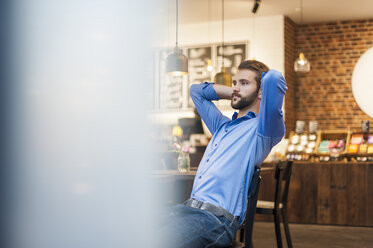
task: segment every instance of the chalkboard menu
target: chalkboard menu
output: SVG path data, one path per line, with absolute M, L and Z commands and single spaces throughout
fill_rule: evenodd
M 187 48 L 188 64 L 188 81 L 189 83 L 188 86 L 189 89 L 192 84 L 199 84 L 205 82 L 211 82 L 211 72 L 207 70 L 207 64 L 209 60 L 212 62 L 212 46 L 204 46 L 206 47 L 200 46 L 202 47 L 195 47 Z M 194 106 L 190 97 L 188 97 L 189 101 L 188 102 L 188 107 L 192 107 Z
M 158 80 L 157 84 L 155 88 L 156 94 L 156 106 L 155 110 L 170 110 L 189 109 L 194 106 L 189 94 L 189 89 L 192 84 L 197 84 L 205 82 L 212 82 L 213 76 L 221 70 L 222 64 L 222 52 L 223 52 L 221 44 L 216 43 L 214 44 L 209 43 L 196 46 L 185 47 L 181 48 L 183 52 L 188 58 L 188 76 L 172 76 L 166 73 L 166 62 L 167 56 L 174 50 L 171 48 L 158 49 L 156 72 Z M 224 46 L 224 64 L 228 72 L 229 72 L 233 75 L 237 72 L 239 64 L 248 57 L 248 41 L 244 42 L 226 43 Z M 225 104 L 224 101 L 220 101 L 218 105 L 221 106 L 230 106 L 230 100 Z M 212 63 L 212 71 L 207 71 L 207 66 L 210 59 Z
M 188 48 L 187 51 L 188 60 L 189 68 L 188 77 L 189 75 L 189 83 L 192 84 L 197 83 L 201 83 L 212 80 L 211 79 L 211 75 L 209 71 L 208 72 L 206 68 L 207 66 L 208 60 L 211 60 L 212 50 L 212 46 L 207 46 L 209 47 Z
M 160 70 L 159 76 L 160 76 L 158 89 L 159 93 L 159 109 L 181 109 L 183 102 L 183 76 L 171 76 L 167 74 L 166 69 L 166 61 L 168 54 L 173 51 L 170 49 L 160 49 L 159 52 L 159 72 Z
M 239 64 L 246 59 L 247 55 L 247 44 L 245 43 L 238 43 L 236 44 L 225 44 L 224 47 L 224 66 L 226 67 L 227 71 L 233 75 L 237 72 Z M 222 58 L 223 52 L 223 47 L 220 45 L 218 45 L 216 50 L 217 66 L 219 71 L 222 66 L 223 56 Z

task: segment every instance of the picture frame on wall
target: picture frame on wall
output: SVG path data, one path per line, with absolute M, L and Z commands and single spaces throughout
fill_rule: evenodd
M 205 44 L 190 46 L 180 47 L 185 55 L 188 57 L 188 75 L 184 76 L 170 76 L 166 71 L 166 61 L 167 57 L 173 50 L 173 48 L 161 48 L 157 49 L 156 70 L 155 100 L 155 110 L 166 111 L 191 110 L 194 106 L 190 96 L 189 89 L 192 84 L 199 84 L 205 82 L 212 82 L 215 74 L 220 72 L 222 64 L 222 47 L 220 43 L 209 44 Z M 225 43 L 224 48 L 224 63 L 227 71 L 234 75 L 237 71 L 240 63 L 249 57 L 248 50 L 248 41 L 242 41 L 240 42 Z M 230 107 L 230 101 L 220 101 L 216 103 L 219 107 Z M 209 59 L 211 62 L 212 70 L 208 72 L 207 67 Z
M 213 47 L 210 45 L 200 45 L 202 46 L 188 47 L 185 49 L 187 50 L 188 62 L 188 108 L 193 108 L 194 104 L 189 96 L 189 89 L 192 84 L 198 84 L 206 82 L 211 82 L 212 72 L 207 70 L 208 61 L 210 60 L 212 64 Z
M 244 41 L 246 42 L 225 43 L 224 46 L 224 66 L 226 67 L 227 71 L 233 75 L 237 72 L 239 64 L 247 58 L 249 57 L 248 52 L 248 41 Z M 223 62 L 223 49 L 222 45 L 217 45 L 216 50 L 216 64 L 219 72 L 220 72 Z

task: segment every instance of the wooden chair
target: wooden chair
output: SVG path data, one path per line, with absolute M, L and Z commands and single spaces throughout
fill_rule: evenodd
M 261 179 L 260 174 L 260 168 L 256 166 L 248 192 L 248 200 L 245 219 L 239 231 L 240 233 L 239 237 L 239 241 L 234 241 L 230 247 L 231 248 L 239 248 L 243 247 L 248 248 L 252 248 L 252 234 L 255 214 L 260 184 Z
M 277 247 L 281 248 L 283 247 L 282 242 L 280 226 L 280 214 L 282 215 L 283 221 L 286 237 L 288 247 L 292 248 L 292 244 L 288 225 L 287 212 L 287 200 L 290 181 L 291 174 L 292 170 L 292 161 L 280 161 L 276 166 L 275 174 L 276 184 L 275 194 L 273 202 L 269 201 L 265 201 L 257 200 L 256 214 L 261 214 L 274 215 L 275 232 L 276 232 Z

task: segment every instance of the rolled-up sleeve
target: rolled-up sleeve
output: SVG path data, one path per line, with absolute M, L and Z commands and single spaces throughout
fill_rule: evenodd
M 225 121 L 230 120 L 226 117 L 225 117 L 215 105 L 215 104 L 210 101 L 215 100 L 220 100 L 214 88 L 212 83 L 205 82 L 201 84 L 193 84 L 190 89 L 190 94 L 196 108 L 202 119 L 212 134 L 214 134 L 221 124 L 222 125 Z

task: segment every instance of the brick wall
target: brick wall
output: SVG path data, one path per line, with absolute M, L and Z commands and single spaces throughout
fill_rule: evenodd
M 287 83 L 288 89 L 285 99 L 285 118 L 286 132 L 286 136 L 288 136 L 290 132 L 295 129 L 296 113 L 295 99 L 296 77 L 293 67 L 296 56 L 297 51 L 295 47 L 296 26 L 294 22 L 289 18 L 285 17 L 284 25 L 285 49 L 285 78 Z
M 304 25 L 296 26 L 295 37 L 295 42 L 292 36 L 293 28 L 294 24 L 286 17 L 285 26 L 285 58 L 291 61 L 286 61 L 285 76 L 288 76 L 287 81 L 292 81 L 292 73 L 287 73 L 287 69 L 296 58 L 299 51 L 302 51 L 311 64 L 311 71 L 305 75 L 295 74 L 295 82 L 290 82 L 289 88 L 294 87 L 286 100 L 286 114 L 287 128 L 293 130 L 295 120 L 317 120 L 319 124 L 319 129 L 360 129 L 362 120 L 370 120 L 373 125 L 373 119 L 367 116 L 359 107 L 355 101 L 352 93 L 351 80 L 354 67 L 361 55 L 368 49 L 373 46 L 373 19 L 360 20 L 354 21 L 343 21 Z M 295 57 L 293 49 L 286 47 L 294 41 L 295 43 Z M 288 113 L 294 110 L 294 114 Z

